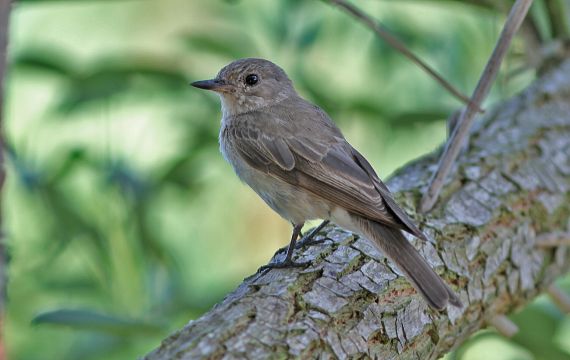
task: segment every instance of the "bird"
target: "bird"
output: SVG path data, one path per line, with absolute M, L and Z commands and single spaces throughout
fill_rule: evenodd
M 221 100 L 222 117 L 219 135 L 220 151 L 239 178 L 259 195 L 268 206 L 293 225 L 293 232 L 284 262 L 268 264 L 266 268 L 282 268 L 305 265 L 293 261 L 292 256 L 304 223 L 309 220 L 322 219 L 321 228 L 330 221 L 343 228 L 367 239 L 403 272 L 414 287 L 431 307 L 440 311 L 451 305 L 462 308 L 459 298 L 434 271 L 405 237 L 403 231 L 423 240 L 428 240 L 411 219 L 397 204 L 389 190 L 363 155 L 350 145 L 339 129 L 324 110 L 304 99 L 298 94 L 285 71 L 271 61 L 258 58 L 245 58 L 234 61 L 223 67 L 213 79 L 192 82 L 192 86 L 217 93 Z

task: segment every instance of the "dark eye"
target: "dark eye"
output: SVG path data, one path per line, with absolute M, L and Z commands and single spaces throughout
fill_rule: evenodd
M 246 84 L 251 86 L 256 84 L 259 80 L 258 76 L 255 74 L 250 74 L 246 76 L 245 80 Z

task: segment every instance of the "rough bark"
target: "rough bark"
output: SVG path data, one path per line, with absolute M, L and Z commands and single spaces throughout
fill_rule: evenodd
M 537 247 L 542 236 L 549 238 L 568 229 L 570 214 L 570 59 L 550 71 L 520 95 L 497 106 L 475 125 L 466 150 L 461 154 L 436 206 L 428 215 L 414 215 L 431 242 L 412 240 L 428 261 L 459 295 L 465 305 L 463 309 L 449 308 L 441 314 L 429 309 L 399 271 L 365 240 L 332 226 L 325 229 L 323 244 L 301 249 L 297 253 L 300 261 L 312 260 L 312 266 L 304 269 L 284 269 L 251 276 L 209 312 L 166 339 L 145 359 L 253 358 L 321 358 L 436 359 L 485 326 L 487 318 L 522 308 L 569 268 L 570 262 L 567 246 Z M 405 166 L 388 181 L 400 204 L 412 214 L 437 164 L 439 151 Z M 279 251 L 275 257 L 284 257 L 284 251 Z

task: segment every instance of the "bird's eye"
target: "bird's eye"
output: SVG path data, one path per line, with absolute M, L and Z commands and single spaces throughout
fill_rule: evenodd
M 255 74 L 250 74 L 246 76 L 245 81 L 246 84 L 251 86 L 256 84 L 259 80 L 258 76 Z

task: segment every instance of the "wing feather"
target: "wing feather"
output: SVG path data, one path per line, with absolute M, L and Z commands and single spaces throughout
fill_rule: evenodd
M 267 136 L 263 135 L 259 139 L 261 146 L 265 149 L 266 153 L 278 166 L 284 170 L 291 171 L 295 166 L 295 159 L 292 152 L 287 144 L 283 139 L 279 137 L 275 138 L 271 138 Z
M 271 113 L 258 112 L 254 115 L 245 113 L 235 124 L 227 129 L 227 136 L 233 136 L 235 148 L 250 166 L 293 185 L 299 186 L 316 195 L 361 216 L 409 232 L 418 237 L 425 239 L 423 234 L 392 198 L 388 189 L 382 182 L 366 159 L 351 146 L 324 112 L 311 105 L 296 114 L 290 114 L 290 107 L 285 109 L 273 108 Z M 298 122 L 292 122 L 296 116 L 313 116 L 310 122 L 299 122 L 306 126 L 320 125 L 321 127 L 301 129 L 295 127 Z M 263 134 L 259 131 L 258 122 L 264 122 Z M 288 126 L 283 126 L 283 121 L 289 121 Z
M 376 188 L 381 195 L 393 215 L 406 225 L 407 229 L 406 230 L 418 238 L 428 241 L 426 237 L 405 212 L 399 206 L 392 197 L 390 192 L 386 185 L 381 181 L 369 162 L 356 150 L 352 149 L 354 155 L 355 161 L 368 173 Z

